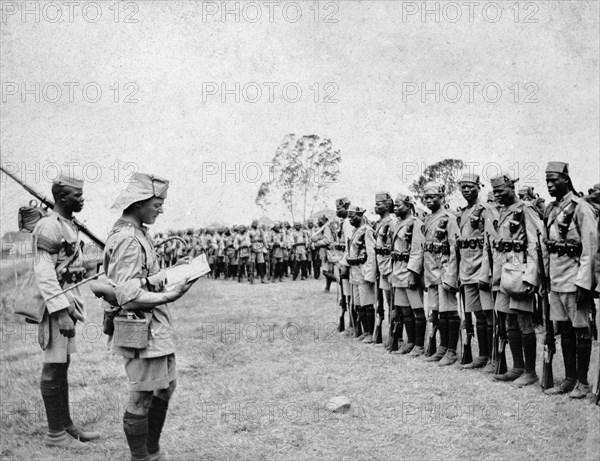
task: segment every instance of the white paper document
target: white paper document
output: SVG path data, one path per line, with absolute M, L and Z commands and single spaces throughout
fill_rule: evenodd
M 165 290 L 169 291 L 173 289 L 175 285 L 187 278 L 192 281 L 210 272 L 211 270 L 206 258 L 205 254 L 202 254 L 191 260 L 189 264 L 184 264 L 166 269 L 166 276 L 167 282 Z

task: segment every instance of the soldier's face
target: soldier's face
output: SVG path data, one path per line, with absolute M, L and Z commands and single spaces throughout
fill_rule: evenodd
M 362 222 L 362 215 L 354 213 L 353 212 L 350 216 L 349 214 L 350 223 L 352 226 L 357 228 L 360 227 L 360 226 Z
M 494 197 L 497 202 L 502 205 L 510 205 L 511 201 L 514 196 L 514 186 L 507 184 L 503 184 L 493 188 Z
M 464 182 L 466 183 L 461 183 L 460 188 L 461 188 L 461 192 L 466 201 L 471 201 L 475 199 L 476 199 L 479 193 L 479 187 L 472 183 L 468 183 Z
M 551 196 L 564 196 L 569 188 L 569 183 L 568 179 L 564 175 L 557 173 L 546 173 L 546 182 L 548 191 Z
M 376 201 L 374 210 L 376 214 L 381 215 L 382 215 L 388 210 L 388 206 L 387 201 Z
M 405 201 L 397 200 L 394 205 L 394 212 L 396 216 L 401 217 L 399 216 L 404 216 L 408 210 L 408 206 Z
M 72 212 L 76 213 L 81 211 L 84 205 L 83 190 L 81 189 L 75 188 L 68 186 L 64 186 L 63 191 L 64 207 Z
M 295 230 L 298 230 L 296 231 L 300 230 L 301 226 L 299 224 L 295 224 L 297 225 L 294 225 Z
M 336 214 L 338 218 L 345 219 L 347 216 L 348 218 L 348 211 L 346 208 L 342 207 L 337 207 L 336 210 Z
M 153 197 L 145 201 L 144 201 L 138 209 L 139 216 L 143 224 L 147 224 L 149 225 L 154 224 L 158 216 L 163 213 L 163 207 L 164 199 L 157 197 Z
M 442 203 L 442 199 L 441 195 L 437 194 L 426 194 L 424 197 L 424 201 L 426 205 L 430 210 L 435 211 L 436 211 L 441 207 Z

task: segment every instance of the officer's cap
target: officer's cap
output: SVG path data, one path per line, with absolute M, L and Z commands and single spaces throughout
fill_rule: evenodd
M 494 188 L 505 184 L 512 185 L 519 180 L 518 179 L 518 178 L 513 179 L 510 173 L 504 173 L 496 177 L 490 179 L 491 186 Z
M 376 202 L 380 201 L 384 201 L 391 200 L 391 195 L 387 192 L 383 191 L 385 192 L 380 192 L 376 193 L 375 200 Z
M 445 191 L 445 186 L 442 184 L 437 183 L 433 182 L 428 182 L 424 187 L 424 195 L 444 195 Z
M 458 184 L 463 183 L 471 183 L 480 186 L 482 186 L 479 175 L 472 172 L 463 172 Z
M 342 198 L 340 198 L 336 199 L 336 207 L 349 206 L 351 202 L 350 201 L 348 198 L 344 197 Z
M 365 212 L 367 210 L 358 206 L 352 206 L 348 211 L 349 216 L 352 216 L 357 215 L 362 216 Z
M 146 200 L 153 197 L 166 198 L 169 185 L 169 181 L 163 178 L 149 174 L 135 172 L 127 185 L 127 186 L 119 195 L 113 204 L 112 209 L 117 210 L 123 210 L 127 208 L 132 204 L 141 201 Z

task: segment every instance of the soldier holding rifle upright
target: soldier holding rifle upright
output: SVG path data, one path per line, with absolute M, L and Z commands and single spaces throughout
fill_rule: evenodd
M 480 201 L 479 196 L 481 185 L 479 175 L 469 172 L 464 172 L 460 180 L 459 185 L 463 196 L 467 202 L 467 206 L 459 210 L 458 223 L 460 231 L 457 243 L 461 255 L 459 271 L 459 278 L 464 295 L 466 320 L 468 326 L 471 320 L 471 313 L 475 313 L 479 354 L 470 364 L 464 364 L 462 368 L 468 369 L 485 367 L 489 363 L 491 369 L 491 358 L 493 331 L 493 301 L 488 276 L 489 264 L 484 264 L 484 237 L 485 233 L 495 236 L 494 223 L 498 222 L 498 213 L 495 207 Z
M 515 387 L 522 387 L 539 381 L 535 370 L 536 356 L 536 338 L 533 324 L 534 294 L 539 283 L 538 262 L 536 250 L 537 232 L 544 228 L 538 213 L 532 204 L 518 199 L 514 185 L 517 181 L 508 174 L 504 174 L 490 180 L 496 200 L 501 205 L 497 233 L 497 238 L 494 242 L 494 263 L 493 288 L 496 292 L 495 308 L 499 314 L 499 322 L 505 319 L 509 345 L 513 359 L 513 367 L 504 374 L 497 374 L 492 377 L 498 381 L 514 381 Z
M 586 201 L 575 194 L 567 163 L 554 161 L 548 163 L 546 170 L 546 181 L 549 194 L 556 199 L 546 207 L 544 221 L 546 244 L 549 256 L 550 302 L 550 320 L 558 322 L 565 370 L 565 378 L 560 385 L 546 390 L 545 393 L 551 395 L 568 393 L 570 398 L 583 399 L 591 390 L 587 379 L 592 345 L 589 320 L 590 306 L 593 302 L 594 276 L 594 259 L 596 255 L 598 242 L 594 209 Z

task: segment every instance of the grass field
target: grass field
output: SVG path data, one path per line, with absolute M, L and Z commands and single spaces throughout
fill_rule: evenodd
M 545 397 L 538 384 L 521 390 L 495 381 L 477 371 L 460 371 L 457 366 L 442 369 L 420 360 L 386 353 L 381 346 L 364 345 L 336 333 L 335 292 L 323 293 L 323 281 L 304 281 L 251 285 L 202 279 L 172 308 L 178 341 L 178 388 L 171 402 L 161 444 L 171 459 L 289 459 L 293 460 L 314 459 L 597 459 L 600 452 L 600 408 L 587 401 L 572 401 L 565 397 Z M 77 327 L 79 353 L 74 358 L 70 373 L 72 412 L 75 421 L 99 430 L 103 436 L 83 455 L 47 448 L 42 443 L 47 424 L 39 390 L 40 355 L 33 326 L 13 323 L 6 306 L 2 314 L 1 371 L 1 459 L 127 459 L 128 452 L 121 421 L 128 390 L 121 359 L 106 352 L 98 300 L 89 296 L 88 323 Z M 353 402 L 350 411 L 344 414 L 327 412 L 328 399 L 342 394 Z M 563 377 L 560 349 L 554 361 L 556 381 Z M 598 343 L 594 344 L 590 379 L 598 364 Z M 2 294 L 6 305 L 7 291 L 3 282 Z

